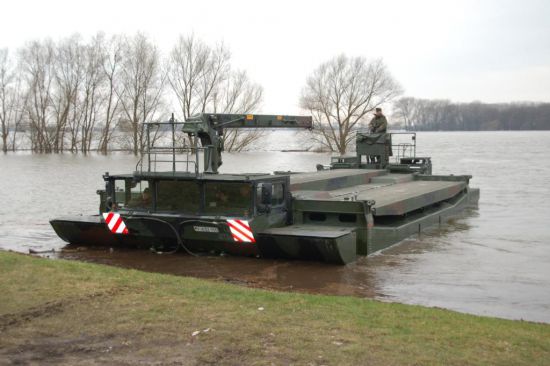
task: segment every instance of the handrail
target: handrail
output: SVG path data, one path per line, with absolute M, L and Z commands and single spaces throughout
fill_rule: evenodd
M 393 157 L 393 160 L 398 163 L 401 161 L 401 158 L 405 158 L 407 157 L 412 158 L 416 157 L 416 132 L 390 132 L 391 135 L 412 135 L 411 142 L 399 142 L 394 144 L 392 139 L 392 149 L 395 148 L 397 150 Z
M 185 163 L 185 172 L 191 172 L 190 167 L 195 174 L 198 174 L 200 163 L 197 159 L 201 151 L 204 151 L 208 148 L 198 147 L 179 147 L 175 148 L 176 152 L 181 153 L 179 154 L 174 154 L 174 150 L 170 147 L 153 147 L 149 149 L 145 149 L 136 165 L 136 171 L 142 172 L 145 170 L 149 172 L 156 172 L 159 164 L 157 163 L 172 163 L 171 171 L 175 172 L 179 162 L 180 163 Z M 182 153 L 185 153 L 185 159 L 177 158 Z M 194 159 L 190 157 L 194 155 Z M 144 157 L 148 157 L 145 161 Z
M 391 146 L 392 155 L 391 159 L 388 155 L 388 158 L 398 163 L 400 162 L 401 158 L 412 158 L 416 157 L 416 132 L 395 132 L 386 132 L 389 138 L 382 140 L 373 140 L 372 144 L 373 143 L 383 143 Z M 411 142 L 400 142 L 394 143 L 393 135 L 411 135 Z M 373 134 L 381 136 L 381 133 L 373 133 L 368 129 L 364 128 L 360 128 L 356 130 L 356 135 L 360 134 L 365 135 L 369 135 Z M 388 144 L 388 140 L 390 143 Z

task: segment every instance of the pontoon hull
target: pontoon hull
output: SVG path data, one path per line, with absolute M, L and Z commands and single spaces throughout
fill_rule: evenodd
M 100 216 L 80 216 L 59 218 L 49 221 L 60 238 L 71 244 L 89 246 L 152 248 L 159 250 L 172 250 L 181 245 L 188 251 L 199 253 L 226 253 L 234 255 L 311 260 L 337 264 L 345 264 L 355 261 L 358 255 L 367 255 L 386 248 L 428 227 L 446 222 L 450 218 L 458 214 L 467 207 L 476 206 L 479 198 L 479 190 L 470 188 L 452 201 L 444 202 L 436 208 L 430 207 L 395 222 L 376 224 L 376 216 L 372 226 L 343 226 L 328 224 L 323 226 L 310 223 L 304 223 L 274 228 L 265 229 L 255 233 L 256 242 L 250 243 L 234 242 L 228 230 L 224 230 L 223 225 L 217 234 L 196 233 L 190 225 L 183 225 L 179 231 L 181 243 L 170 226 L 177 227 L 173 222 L 169 225 L 143 217 L 126 220 L 129 231 L 128 235 L 112 234 Z

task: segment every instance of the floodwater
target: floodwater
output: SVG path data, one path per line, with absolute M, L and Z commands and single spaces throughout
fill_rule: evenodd
M 117 173 L 133 171 L 137 159 L 125 154 L 101 155 L 32 155 L 27 153 L 0 155 L 0 193 L 2 197 L 0 212 L 0 249 L 21 251 L 54 249 L 58 252 L 45 256 L 83 260 L 151 271 L 214 279 L 255 287 L 292 291 L 373 297 L 381 300 L 441 307 L 474 314 L 550 323 L 550 161 L 550 132 L 439 132 L 418 134 L 418 155 L 432 156 L 435 174 L 470 174 L 475 176 L 470 185 L 481 188 L 480 208 L 470 210 L 446 224 L 406 240 L 384 251 L 346 266 L 334 266 L 321 263 L 230 257 L 191 257 L 183 254 L 161 255 L 141 250 L 77 249 L 71 248 L 59 252 L 64 245 L 51 228 L 47 220 L 60 215 L 98 212 L 98 197 L 94 192 L 103 186 L 101 175 L 106 171 Z M 223 172 L 291 170 L 298 171 L 314 171 L 316 163 L 328 163 L 329 155 L 320 153 L 267 151 L 305 148 L 307 144 L 296 143 L 293 133 L 283 131 L 270 135 L 260 151 L 224 155 Z

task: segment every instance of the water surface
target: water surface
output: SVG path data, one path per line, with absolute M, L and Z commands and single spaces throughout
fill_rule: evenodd
M 185 255 L 159 255 L 147 251 L 95 249 L 79 251 L 73 249 L 62 252 L 61 257 L 105 263 L 133 268 L 215 279 L 251 286 L 287 290 L 372 297 L 390 301 L 441 307 L 469 313 L 515 319 L 550 322 L 550 164 L 547 159 L 550 154 L 550 132 L 460 132 L 418 133 L 418 155 L 432 156 L 435 174 L 470 174 L 474 176 L 470 185 L 481 188 L 480 209 L 470 210 L 442 226 L 412 237 L 385 251 L 345 266 L 334 266 L 321 263 L 226 257 L 192 257 Z M 137 158 L 120 153 L 107 156 L 95 155 L 35 155 L 21 153 L 0 155 L 0 192 L 3 198 L 0 210 L 0 248 L 18 251 L 60 249 L 65 244 L 55 235 L 47 220 L 60 215 L 97 213 L 99 197 L 94 193 L 104 185 L 101 176 L 106 170 L 113 174 L 133 171 Z M 270 136 L 261 146 L 264 151 L 224 154 L 223 172 L 270 171 L 279 170 L 313 171 L 317 163 L 328 163 L 329 155 L 320 153 L 267 151 L 272 150 L 305 148 L 307 144 L 297 143 L 293 133 L 284 131 Z

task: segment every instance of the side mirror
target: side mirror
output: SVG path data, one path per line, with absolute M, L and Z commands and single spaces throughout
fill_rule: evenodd
M 264 205 L 271 205 L 272 199 L 272 184 L 270 183 L 262 183 L 261 188 L 261 204 Z

